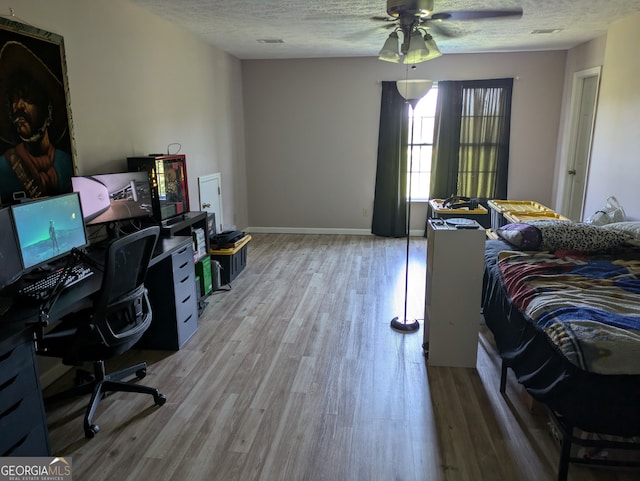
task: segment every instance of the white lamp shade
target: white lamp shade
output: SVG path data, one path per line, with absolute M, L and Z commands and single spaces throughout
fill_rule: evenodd
M 383 47 L 379 53 L 379 60 L 387 61 L 394 63 L 399 63 L 400 59 L 399 48 L 399 40 L 397 32 L 395 31 L 390 34 L 385 43 Z
M 435 41 L 431 35 L 427 33 L 424 37 L 425 43 L 429 51 L 427 60 L 435 59 L 443 55 L 435 43 Z
M 419 31 L 414 31 L 410 37 L 409 48 L 403 60 L 403 64 L 415 64 L 423 62 L 429 59 L 429 51 L 426 44 L 424 39 Z
M 406 80 L 399 80 L 396 82 L 398 91 L 404 99 L 409 101 L 414 100 L 418 100 L 425 96 L 432 86 L 434 82 L 430 80 L 412 79 L 408 79 Z

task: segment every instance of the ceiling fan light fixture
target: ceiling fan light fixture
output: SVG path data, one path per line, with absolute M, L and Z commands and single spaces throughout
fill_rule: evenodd
M 382 48 L 379 53 L 378 59 L 384 61 L 395 63 L 399 63 L 400 59 L 399 48 L 399 39 L 396 30 L 390 34 Z
M 442 54 L 432 36 L 427 32 L 424 36 L 424 40 L 426 45 L 429 52 L 427 60 L 435 59 L 443 55 Z
M 404 15 L 423 17 L 430 15 L 434 9 L 434 0 L 387 0 L 387 13 L 391 16 L 397 18 Z
M 403 64 L 417 64 L 429 60 L 429 50 L 421 33 L 417 31 L 412 32 L 410 37 L 409 48 L 403 59 Z

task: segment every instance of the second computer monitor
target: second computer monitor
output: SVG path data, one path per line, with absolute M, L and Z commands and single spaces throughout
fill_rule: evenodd
M 77 177 L 72 177 L 73 191 L 79 192 L 86 224 L 100 224 L 141 217 L 151 217 L 153 213 L 148 172 L 126 172 Z
M 28 270 L 48 263 L 69 254 L 75 248 L 84 247 L 88 244 L 79 197 L 76 192 L 37 200 L 11 206 L 12 215 L 23 269 Z
M 0 237 L 0 290 L 15 281 L 22 274 L 22 267 L 19 249 L 12 222 L 10 208 L 0 209 L 0 229 L 3 233 Z

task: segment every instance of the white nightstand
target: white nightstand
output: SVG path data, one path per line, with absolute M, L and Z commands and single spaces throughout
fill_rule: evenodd
M 481 296 L 486 232 L 477 222 L 461 219 L 467 226 L 454 226 L 455 219 L 429 219 L 427 227 L 427 268 L 424 337 L 423 347 L 429 366 L 476 367 L 479 328 L 481 320 Z

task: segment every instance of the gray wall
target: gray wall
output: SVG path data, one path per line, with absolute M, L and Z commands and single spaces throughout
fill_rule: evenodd
M 182 144 L 181 152 L 187 156 L 191 209 L 198 210 L 197 176 L 220 172 L 223 184 L 223 205 L 225 222 L 247 226 L 246 179 L 240 61 L 205 43 L 194 36 L 123 0 L 22 0 L 18 2 L 0 0 L 0 12 L 8 14 L 10 6 L 14 8 L 16 16 L 37 27 L 61 35 L 64 39 L 77 155 L 77 168 L 80 175 L 126 170 L 126 157 L 154 152 L 167 152 L 167 145 L 174 142 Z
M 385 63 L 372 58 L 247 61 L 242 62 L 245 110 L 249 207 L 249 225 L 257 230 L 355 230 L 370 231 L 376 166 L 381 80 L 402 80 L 407 74 L 404 66 Z M 549 52 L 449 55 L 418 65 L 408 77 L 444 80 L 515 77 L 512 118 L 511 158 L 508 189 L 510 198 L 529 199 L 548 205 L 553 203 L 553 183 L 564 79 L 566 51 Z M 423 229 L 426 212 L 425 204 L 415 205 L 412 228 Z

